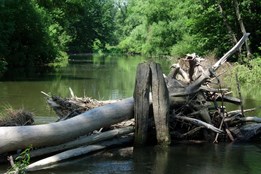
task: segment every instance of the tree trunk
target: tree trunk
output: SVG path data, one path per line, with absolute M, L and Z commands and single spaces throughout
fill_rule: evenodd
M 228 22 L 227 19 L 226 15 L 224 13 L 223 9 L 221 5 L 221 3 L 218 3 L 219 10 L 222 17 L 224 23 L 227 29 L 229 34 L 230 34 L 233 44 L 236 44 L 238 42 L 236 36 L 236 35 L 233 31 Z
M 134 101 L 132 97 L 118 102 L 99 107 L 83 113 L 71 119 L 59 122 L 48 124 L 29 126 L 4 127 L 0 127 L 0 154 L 7 152 L 25 148 L 31 145 L 34 147 L 48 146 L 53 145 L 64 143 L 72 140 L 80 136 L 85 135 L 94 130 L 104 127 L 129 119 L 133 118 L 133 105 Z
M 244 25 L 243 20 L 240 13 L 239 4 L 237 0 L 233 0 L 235 6 L 236 16 L 237 14 L 237 19 L 239 23 L 242 34 L 246 34 L 246 30 Z M 247 53 L 247 57 L 250 58 L 251 54 L 250 48 L 249 45 L 248 39 L 246 39 L 246 45 L 245 43 Z

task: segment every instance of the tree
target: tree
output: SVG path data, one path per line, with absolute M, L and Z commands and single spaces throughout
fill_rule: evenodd
M 117 14 L 117 18 L 121 22 L 118 33 L 123 33 L 119 36 L 120 40 L 118 46 L 123 52 L 128 52 L 153 55 L 158 54 L 168 54 L 181 56 L 189 52 L 196 52 L 200 54 L 206 54 L 210 52 L 214 53 L 219 56 L 233 45 L 242 35 L 242 31 L 251 33 L 249 46 L 253 52 L 260 53 L 260 31 L 259 27 L 261 20 L 259 11 L 261 7 L 261 2 L 256 0 L 228 0 L 220 1 L 198 0 L 171 1 L 163 0 L 129 0 L 127 4 L 120 8 Z M 243 31 L 242 25 L 246 29 Z M 244 24 L 242 20 L 244 18 Z
M 25 73 L 34 69 L 34 67 L 37 71 L 39 67 L 45 66 L 51 63 L 56 63 L 52 65 L 57 65 L 67 59 L 65 46 L 69 40 L 69 38 L 58 23 L 54 19 L 44 8 L 40 7 L 36 0 L 19 0 L 17 1 L 4 1 L 0 7 L 0 21 L 1 35 L 0 48 L 1 52 L 0 55 L 5 64 L 9 70 L 17 70 L 21 73 Z
M 71 27 L 69 28 L 69 32 L 74 34 L 73 36 L 74 40 L 70 43 L 69 48 L 70 52 L 77 53 L 89 53 L 93 51 L 93 47 L 95 43 L 95 41 L 99 41 L 101 44 L 101 49 L 105 49 L 106 43 L 113 43 L 114 41 L 113 37 L 115 25 L 114 26 L 115 7 L 112 0 L 103 1 L 101 0 L 97 1 L 97 0 L 82 0 L 75 3 L 73 7 L 69 6 L 69 8 L 65 10 L 69 19 L 71 15 L 74 16 L 76 20 L 70 21 Z M 76 12 L 76 16 L 71 13 Z

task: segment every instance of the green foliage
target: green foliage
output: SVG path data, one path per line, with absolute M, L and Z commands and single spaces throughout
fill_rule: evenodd
M 18 171 L 18 174 L 23 174 L 27 173 L 25 171 L 26 167 L 30 164 L 30 152 L 32 148 L 32 146 L 31 146 L 27 148 L 22 152 L 20 153 L 18 157 L 17 156 L 14 162 L 14 167 L 13 165 L 11 169 L 9 169 L 7 173 L 10 174 L 17 174 Z
M 126 18 L 122 27 L 120 28 L 125 35 L 120 38 L 122 38 L 119 44 L 119 48 L 123 50 L 123 52 L 139 53 L 153 55 L 157 55 L 170 54 L 170 49 L 176 37 L 175 31 L 172 27 L 171 22 L 171 10 L 175 3 L 171 1 L 162 0 L 158 1 L 147 0 L 145 1 L 133 0 L 129 2 L 127 13 L 128 12 L 125 16 Z
M 45 66 L 52 62 L 58 62 L 66 60 L 67 56 L 65 52 L 67 43 L 70 41 L 70 38 L 62 27 L 55 19 L 55 15 L 51 13 L 47 10 L 39 5 L 36 0 L 20 0 L 18 1 L 5 1 L 0 8 L 0 28 L 3 30 L 0 30 L 0 49 L 1 51 L 0 56 L 8 63 L 7 67 L 10 69 L 21 68 L 23 72 L 34 67 Z
M 183 39 L 180 41 L 171 48 L 171 55 L 174 55 L 178 57 L 182 57 L 183 56 L 187 53 L 195 52 L 199 53 L 203 52 L 201 47 L 200 48 L 201 44 L 196 42 L 197 40 L 194 38 L 197 36 L 192 35 L 194 36 L 185 35 L 181 38 Z
M 118 3 L 119 10 L 117 11 L 115 19 L 117 28 L 116 34 L 119 39 L 118 48 L 125 52 L 155 55 L 170 54 L 176 56 L 180 56 L 190 52 L 196 52 L 200 54 L 216 53 L 217 56 L 221 56 L 234 45 L 232 38 L 233 33 L 237 39 L 241 38 L 242 34 L 235 11 L 235 4 L 231 1 L 227 1 L 190 0 L 179 1 L 157 0 L 130 0 L 125 3 Z M 261 20 L 259 10 L 261 7 L 261 2 L 255 1 L 244 0 L 239 2 L 240 13 L 246 29 L 251 34 L 250 38 L 251 44 L 250 46 L 253 52 L 261 53 L 258 47 L 260 47 L 260 25 Z M 227 26 L 231 27 L 231 32 L 229 31 Z M 223 13 L 219 10 L 221 5 Z M 223 22 L 226 18 L 227 25 Z
M 108 51 L 152 55 L 166 55 L 181 56 L 189 52 L 195 52 L 201 55 L 211 52 L 220 56 L 234 45 L 232 38 L 233 33 L 238 40 L 242 34 L 236 13 L 234 1 L 185 0 L 181 1 L 157 0 L 108 0 L 104 1 L 90 0 L 68 0 L 64 1 L 52 0 L 9 0 L 0 2 L 0 76 L 7 69 L 22 69 L 22 71 L 27 71 L 33 67 L 38 70 L 39 66 L 50 66 L 59 67 L 66 64 L 68 57 L 67 53 L 87 53 L 94 52 L 103 53 Z M 261 15 L 259 12 L 261 8 L 261 1 L 240 0 L 239 5 L 240 13 L 246 29 L 250 34 L 250 47 L 253 53 L 260 54 L 261 32 Z M 241 50 L 244 54 L 244 45 Z M 222 6 L 223 12 L 219 11 Z M 238 56 L 234 60 L 238 61 Z
M 10 0 L 8 1 L 1 1 L 0 8 L 0 76 L 8 68 L 9 70 L 14 69 L 19 70 L 19 72 L 31 71 L 32 69 L 39 70 L 39 67 L 50 66 L 59 67 L 67 64 L 68 57 L 67 53 L 70 52 L 91 52 L 100 50 L 102 51 L 106 51 L 106 45 L 115 43 L 114 34 L 114 17 L 116 13 L 116 9 L 113 0 L 102 1 L 90 0 L 70 0 L 64 1 L 44 0 Z M 100 41 L 98 49 L 96 41 Z
M 93 51 L 94 42 L 98 40 L 100 41 L 100 49 L 104 52 L 106 43 L 114 43 L 113 32 L 115 27 L 114 22 L 115 9 L 114 7 L 113 0 L 102 1 L 92 0 L 81 0 L 79 1 L 70 1 L 73 7 L 69 6 L 67 12 L 72 10 L 77 12 L 74 21 L 70 21 L 71 25 L 69 29 L 70 33 L 73 33 L 74 40 L 69 45 L 70 52 L 77 53 L 89 53 Z M 67 17 L 70 18 L 70 16 Z
M 236 72 L 238 77 L 238 78 L 241 84 L 257 84 L 261 82 L 261 57 L 259 57 L 250 61 L 246 64 L 242 64 L 236 63 L 237 64 L 233 67 L 232 76 L 233 77 L 235 77 Z

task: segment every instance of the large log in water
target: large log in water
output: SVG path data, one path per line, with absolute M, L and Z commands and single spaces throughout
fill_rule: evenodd
M 131 136 L 123 137 L 116 138 L 108 141 L 106 141 L 102 142 L 98 144 L 93 145 L 83 146 L 73 149 L 62 152 L 44 159 L 38 161 L 33 163 L 26 167 L 26 170 L 27 172 L 40 170 L 51 167 L 51 165 L 52 165 L 59 162 L 80 156 L 85 155 L 85 154 L 97 151 L 113 146 L 118 146 L 130 143 L 133 141 L 133 136 L 129 135 Z
M 63 121 L 49 124 L 30 126 L 3 127 L 0 127 L 0 154 L 7 152 L 25 148 L 31 145 L 34 147 L 38 147 L 54 145 L 70 141 L 82 135 L 85 135 L 90 132 L 94 130 L 114 124 L 125 120 L 133 118 L 133 105 L 134 101 L 132 97 L 118 102 L 93 109 L 68 120 Z

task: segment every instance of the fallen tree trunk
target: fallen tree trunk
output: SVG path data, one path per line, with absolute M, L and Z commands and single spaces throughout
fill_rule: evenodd
M 133 126 L 123 127 L 125 128 L 116 129 L 100 133 L 82 137 L 73 141 L 68 142 L 63 144 L 38 149 L 30 151 L 30 156 L 31 158 L 45 155 L 56 152 L 67 150 L 73 148 L 80 147 L 78 146 L 88 145 L 100 142 L 105 140 L 114 138 L 115 137 L 120 136 L 134 132 L 134 128 Z
M 109 126 L 113 124 L 126 120 L 133 118 L 133 98 L 129 98 L 118 102 L 99 107 L 83 113 L 71 119 L 59 122 L 48 124 L 29 126 L 4 127 L 0 127 L 0 154 L 7 152 L 25 148 L 31 145 L 34 147 L 40 147 L 54 145 L 64 143 L 72 140 L 80 136 L 85 135 L 90 132 L 99 128 Z
M 107 141 L 101 143 L 96 145 L 92 145 L 79 147 L 75 149 L 70 150 L 51 156 L 47 158 L 43 159 L 31 164 L 25 169 L 27 172 L 32 171 L 42 170 L 43 169 L 50 168 L 50 166 L 56 163 L 66 160 L 70 158 L 74 158 L 79 156 L 84 155 L 88 153 L 98 151 L 112 146 L 125 144 L 133 141 L 133 136 L 126 136 L 128 137 L 114 139 Z

